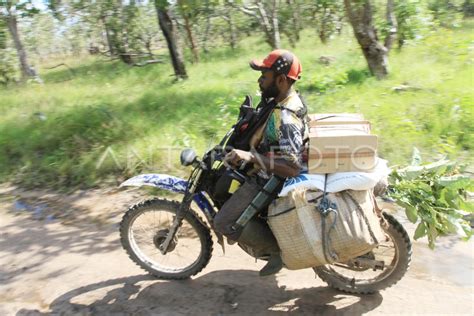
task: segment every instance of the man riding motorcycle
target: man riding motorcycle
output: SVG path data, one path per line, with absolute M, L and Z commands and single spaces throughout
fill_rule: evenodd
M 150 186 L 184 195 L 181 201 L 157 198 L 142 201 L 130 207 L 125 213 L 120 224 L 121 243 L 130 258 L 142 268 L 158 278 L 176 280 L 190 278 L 203 270 L 211 259 L 213 250 L 212 231 L 216 232 L 217 241 L 224 247 L 222 235 L 226 235 L 229 242 L 236 242 L 250 256 L 269 261 L 260 272 L 262 276 L 274 274 L 283 267 L 282 252 L 286 267 L 296 270 L 310 268 L 329 286 L 349 293 L 366 294 L 385 289 L 397 283 L 407 271 L 411 260 L 412 246 L 406 230 L 393 216 L 376 208 L 372 190 L 344 190 L 339 197 L 332 196 L 325 189 L 320 192 L 313 190 L 304 207 L 289 207 L 285 199 L 275 200 L 283 187 L 286 178 L 297 176 L 305 177 L 308 132 L 306 107 L 293 88 L 294 82 L 300 78 L 301 66 L 297 58 L 290 52 L 279 50 L 271 52 L 263 61 L 252 61 L 250 67 L 263 73 L 258 82 L 263 94 L 259 105 L 254 109 L 248 96 L 241 106 L 237 121 L 217 145 L 211 148 L 200 158 L 190 147 L 181 152 L 180 159 L 182 166 L 193 166 L 188 180 L 165 174 L 141 174 L 125 181 L 121 186 Z M 268 219 L 284 251 L 280 251 L 277 241 L 267 224 Z M 280 203 L 283 208 L 275 212 Z M 337 237 L 337 251 L 334 241 Z M 337 224 L 341 228 L 336 232 Z
M 224 204 L 214 218 L 214 226 L 216 230 L 230 239 L 252 248 L 255 252 L 255 257 L 269 256 L 268 262 L 260 272 L 261 276 L 271 275 L 280 271 L 283 265 L 278 244 L 265 220 L 255 217 L 247 223 L 243 229 L 236 230 L 234 224 L 259 192 L 266 181 L 272 174 L 283 178 L 297 176 L 306 166 L 303 157 L 305 143 L 308 137 L 307 114 L 307 109 L 294 88 L 294 84 L 300 77 L 302 67 L 297 57 L 291 52 L 284 50 L 274 50 L 262 61 L 256 60 L 250 61 L 250 68 L 261 72 L 258 82 L 261 92 L 262 103 L 256 108 L 260 111 L 271 110 L 270 114 L 265 118 L 266 122 L 259 122 L 261 126 L 252 136 L 250 143 L 250 150 L 233 149 L 224 157 L 224 162 L 237 168 L 251 163 L 255 168 L 248 175 L 253 174 Z

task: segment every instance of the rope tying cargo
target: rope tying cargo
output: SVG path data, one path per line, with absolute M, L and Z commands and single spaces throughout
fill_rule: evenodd
M 327 197 L 327 193 L 326 191 L 328 174 L 326 174 L 325 179 L 323 195 L 320 203 L 316 209 L 321 214 L 322 238 L 323 246 L 323 250 L 325 258 L 328 263 L 332 263 L 338 260 L 338 256 L 335 252 L 331 250 L 331 240 L 330 233 L 334 228 L 336 224 L 338 217 L 337 205 L 331 202 Z M 326 231 L 326 220 L 332 212 L 334 215 L 334 219 L 327 232 Z

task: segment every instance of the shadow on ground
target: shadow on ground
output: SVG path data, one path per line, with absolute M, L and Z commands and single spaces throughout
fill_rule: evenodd
M 50 312 L 24 309 L 20 310 L 16 315 L 54 315 L 81 314 L 88 315 L 92 314 L 101 315 L 115 314 L 146 315 L 150 314 L 175 315 L 225 315 L 229 314 L 252 315 L 259 315 L 291 313 L 309 315 L 360 315 L 374 309 L 381 304 L 383 299 L 380 294 L 361 296 L 347 295 L 326 287 L 320 287 L 292 290 L 278 285 L 274 277 L 262 279 L 257 276 L 257 272 L 248 270 L 223 270 L 209 273 L 193 280 L 173 281 L 154 281 L 147 275 L 140 275 L 124 278 L 120 278 L 92 284 L 72 290 L 55 299 L 49 306 Z
M 117 230 L 115 224 L 98 222 L 89 223 L 85 221 L 80 225 L 67 217 L 63 217 L 49 221 L 43 218 L 35 218 L 35 213 L 23 210 L 15 210 L 13 206 L 9 211 L 10 214 L 16 215 L 13 221 L 1 227 L 0 238 L 0 259 L 8 263 L 3 265 L 0 270 L 0 281 L 3 285 L 13 282 L 19 277 L 42 270 L 44 266 L 50 262 L 50 260 L 66 253 L 71 254 L 90 255 L 112 251 L 120 247 L 120 243 L 116 239 Z M 62 207 L 69 212 L 76 213 L 82 213 L 82 219 L 87 216 L 87 210 L 75 207 L 71 204 L 63 202 Z M 54 277 L 69 272 L 69 268 L 58 270 L 47 277 Z M 74 222 L 74 225 L 62 226 L 68 222 Z M 70 266 L 71 271 L 76 267 Z M 110 214 L 115 217 L 115 212 Z M 17 258 L 16 261 L 9 258 Z

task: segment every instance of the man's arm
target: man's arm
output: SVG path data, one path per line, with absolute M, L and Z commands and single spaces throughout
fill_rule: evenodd
M 292 162 L 285 159 L 274 158 L 270 158 L 253 151 L 251 152 L 234 149 L 226 155 L 225 161 L 235 166 L 239 166 L 242 162 L 253 163 L 259 166 L 268 173 L 272 173 L 282 177 L 293 177 L 297 176 L 300 172 L 300 167 L 296 164 Z
M 225 156 L 225 161 L 237 167 L 244 161 L 253 163 L 259 166 L 268 173 L 272 173 L 284 177 L 294 177 L 300 174 L 301 168 L 301 153 L 304 147 L 302 131 L 304 123 L 293 112 L 282 110 L 281 123 L 279 130 L 280 137 L 279 142 L 279 152 L 276 158 L 272 155 L 268 157 L 253 150 L 249 152 L 235 149 Z

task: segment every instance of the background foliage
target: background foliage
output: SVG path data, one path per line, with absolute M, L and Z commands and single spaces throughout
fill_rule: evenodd
M 474 139 L 473 48 L 474 4 L 472 0 L 267 0 L 263 1 L 241 0 L 148 1 L 144 0 L 53 0 L 0 1 L 0 178 L 27 187 L 44 187 L 67 190 L 105 185 L 115 186 L 126 178 L 142 172 L 157 172 L 185 176 L 187 171 L 178 165 L 180 149 L 191 146 L 202 152 L 217 142 L 233 124 L 245 94 L 256 96 L 258 72 L 250 71 L 248 60 L 266 55 L 271 48 L 292 48 L 303 64 L 302 80 L 296 86 L 305 98 L 310 112 L 358 112 L 371 121 L 374 133 L 379 135 L 379 154 L 394 166 L 390 195 L 405 208 L 408 219 L 418 224 L 414 239 L 427 236 L 432 248 L 438 236 L 455 233 L 469 239 L 473 231 L 466 220 L 472 220 L 473 207 L 467 193 L 473 190 L 472 167 Z M 414 159 L 411 167 L 403 168 L 415 145 L 428 163 L 420 166 L 420 159 Z M 374 46 L 377 53 L 369 56 Z
M 430 247 L 434 248 L 437 237 L 450 234 L 456 234 L 468 240 L 472 235 L 472 230 L 469 222 L 474 211 L 474 203 L 468 200 L 468 191 L 474 191 L 474 181 L 468 176 L 462 174 L 462 169 L 456 163 L 445 160 L 422 165 L 420 159 L 415 159 L 411 166 L 396 170 L 391 175 L 391 188 L 390 195 L 395 198 L 396 202 L 405 209 L 406 216 L 413 223 L 418 223 L 414 236 L 415 240 L 427 235 Z
M 395 164 L 402 164 L 410 157 L 413 146 L 417 146 L 428 160 L 435 160 L 443 156 L 469 162 L 474 145 L 472 80 L 473 44 L 472 1 L 429 0 L 398 0 L 394 2 L 398 28 L 398 50 L 390 51 L 390 75 L 385 81 L 377 81 L 371 75 L 345 16 L 343 1 L 184 1 L 166 3 L 149 1 L 5 1 L 0 3 L 0 86 L 0 142 L 0 176 L 25 186 L 88 187 L 104 182 L 113 183 L 141 171 L 182 172 L 176 165 L 178 149 L 190 145 L 202 151 L 232 125 L 239 105 L 245 94 L 255 95 L 258 74 L 249 70 L 248 60 L 268 54 L 274 33 L 279 32 L 281 47 L 290 48 L 301 58 L 304 67 L 303 78 L 297 85 L 305 97 L 311 112 L 361 112 L 372 122 L 375 132 L 380 135 L 380 154 Z M 176 23 L 178 43 L 183 49 L 189 80 L 175 81 L 166 42 L 158 26 L 155 4 L 167 4 L 172 21 Z M 39 75 L 25 84 L 18 84 L 21 77 L 16 48 L 7 26 L 12 17 L 16 18 L 28 61 Z M 381 38 L 389 31 L 385 16 L 385 1 L 374 1 L 374 19 Z M 265 16 L 275 23 L 267 34 L 263 22 Z
M 70 68 L 41 69 L 43 84 L 32 83 L 27 86 L 11 86 L 0 91 L 0 171 L 4 179 L 13 179 L 25 185 L 89 186 L 108 178 L 125 177 L 143 171 L 167 172 L 176 165 L 168 163 L 168 153 L 159 148 L 169 146 L 191 146 L 203 151 L 214 135 L 222 135 L 234 122 L 238 107 L 245 94 L 255 95 L 258 74 L 247 67 L 249 59 L 266 55 L 268 48 L 254 36 L 247 39 L 248 47 L 241 47 L 233 51 L 226 47 L 214 50 L 203 56 L 201 63 L 190 66 L 190 80 L 173 83 L 171 67 L 165 63 L 139 68 L 130 67 L 118 61 L 106 62 L 101 57 L 88 57 L 65 59 Z M 380 136 L 380 154 L 394 164 L 403 164 L 409 159 L 413 146 L 417 146 L 430 161 L 446 154 L 449 158 L 469 160 L 472 155 L 474 130 L 473 95 L 469 93 L 472 83 L 472 52 L 469 48 L 473 38 L 467 26 L 456 31 L 444 30 L 432 33 L 421 44 L 407 47 L 401 52 L 394 51 L 391 56 L 392 77 L 384 81 L 378 81 L 369 76 L 359 52 L 349 33 L 336 38 L 326 46 L 314 46 L 310 40 L 294 49 L 304 64 L 303 78 L 297 86 L 305 97 L 311 112 L 361 112 L 372 122 L 375 133 Z M 109 146 L 114 150 L 118 165 L 109 154 L 99 169 L 95 164 Z M 332 56 L 335 61 L 329 65 L 319 63 L 319 56 Z M 310 31 L 303 31 L 304 38 L 317 40 L 316 35 Z M 130 154 L 132 147 L 145 163 L 138 164 L 138 158 Z M 166 61 L 166 52 L 155 53 Z M 172 150 L 172 157 L 177 157 L 177 150 Z

